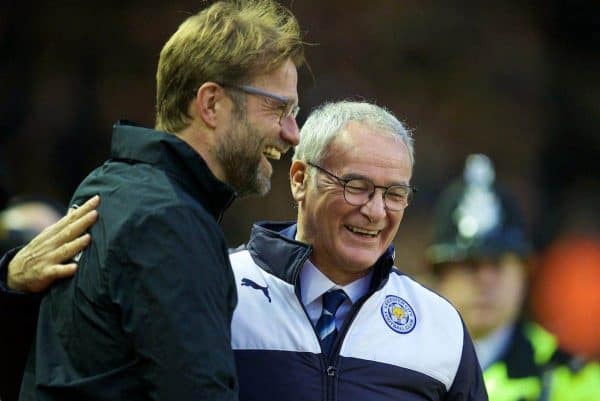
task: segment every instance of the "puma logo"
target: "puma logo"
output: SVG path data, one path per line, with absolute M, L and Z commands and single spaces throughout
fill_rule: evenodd
M 257 290 L 261 290 L 270 303 L 271 303 L 271 298 L 268 291 L 268 286 L 264 287 L 259 285 L 253 281 L 247 278 L 243 278 L 241 282 L 242 287 L 243 286 L 248 286 L 252 288 Z

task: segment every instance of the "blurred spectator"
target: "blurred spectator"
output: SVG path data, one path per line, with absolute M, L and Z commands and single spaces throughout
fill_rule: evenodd
M 536 273 L 533 282 L 531 300 L 534 314 L 544 326 L 556 334 L 561 345 L 570 352 L 592 359 L 600 359 L 600 286 L 600 242 L 597 238 L 570 235 L 559 239 L 542 255 L 540 269 Z
M 6 209 L 0 212 L 0 240 L 3 253 L 12 248 L 28 242 L 46 227 L 59 220 L 67 210 L 63 206 L 50 200 L 39 197 L 18 197 L 9 201 Z
M 11 200 L 8 207 L 0 212 L 0 255 L 13 248 L 27 243 L 47 226 L 59 220 L 66 210 L 58 204 L 42 198 L 24 197 Z M 28 314 L 27 305 L 16 305 L 13 309 L 4 312 L 15 314 L 14 319 L 9 318 L 10 321 L 16 321 L 23 325 L 23 331 L 17 335 L 11 331 L 4 332 L 2 337 L 7 344 L 3 344 L 4 355 L 2 357 L 4 361 L 26 361 L 26 355 L 11 355 L 12 352 L 20 352 L 27 348 L 32 342 L 35 331 L 35 319 L 22 319 L 21 316 L 36 316 L 32 309 Z M 17 400 L 19 386 L 24 366 L 9 366 L 5 363 L 0 363 L 0 400 L 5 401 Z
M 463 177 L 444 191 L 438 205 L 435 220 L 435 231 L 433 243 L 427 250 L 426 257 L 434 272 L 436 289 L 451 301 L 461 313 L 474 340 L 477 354 L 482 367 L 490 401 L 547 400 L 587 401 L 600 399 L 600 363 L 584 363 L 561 350 L 555 337 L 540 326 L 524 317 L 523 309 L 531 267 L 532 250 L 520 212 L 508 194 L 495 183 L 495 172 L 489 157 L 479 154 L 468 156 Z

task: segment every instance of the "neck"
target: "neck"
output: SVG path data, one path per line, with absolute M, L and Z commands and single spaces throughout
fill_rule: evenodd
M 366 270 L 354 273 L 346 273 L 339 270 L 341 269 L 333 269 L 321 268 L 318 263 L 318 261 L 313 261 L 311 258 L 311 261 L 324 275 L 328 277 L 331 281 L 340 286 L 345 286 L 369 274 L 371 269 Z

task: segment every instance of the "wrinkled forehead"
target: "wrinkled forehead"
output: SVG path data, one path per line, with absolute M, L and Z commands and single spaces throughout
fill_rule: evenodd
M 359 122 L 353 121 L 344 126 L 329 144 L 325 157 L 330 166 L 335 165 L 341 168 L 356 166 L 360 165 L 412 171 L 408 149 L 402 138 L 391 131 Z

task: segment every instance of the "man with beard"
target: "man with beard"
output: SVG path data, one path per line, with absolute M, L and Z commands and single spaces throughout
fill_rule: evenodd
M 394 264 L 393 240 L 415 189 L 410 185 L 414 161 L 413 142 L 409 131 L 388 110 L 363 102 L 338 102 L 324 105 L 311 113 L 303 128 L 290 170 L 290 183 L 293 197 L 298 206 L 298 222 L 265 222 L 254 225 L 248 245 L 230 254 L 239 300 L 232 319 L 232 342 L 240 385 L 240 400 L 299 401 L 328 399 L 381 401 L 396 400 L 485 401 L 487 397 L 471 340 L 456 310 L 445 300 L 404 275 Z
M 110 158 L 82 182 L 70 202 L 76 206 L 98 194 L 101 198 L 98 222 L 90 231 L 93 238 L 79 260 L 78 274 L 53 286 L 41 301 L 35 344 L 22 380 L 20 400 L 236 400 L 238 386 L 231 347 L 230 324 L 236 301 L 236 292 L 224 238 L 218 223 L 226 207 L 238 196 L 269 191 L 272 168 L 268 159 L 277 159 L 300 139 L 295 119 L 298 110 L 297 69 L 303 62 L 303 45 L 295 16 L 272 0 L 220 1 L 185 20 L 161 50 L 157 72 L 156 129 L 143 128 L 119 121 L 114 127 Z M 25 266 L 38 260 L 34 248 L 25 249 L 12 260 Z M 24 275 L 10 274 L 7 285 L 15 290 L 28 290 L 26 282 L 17 280 Z

